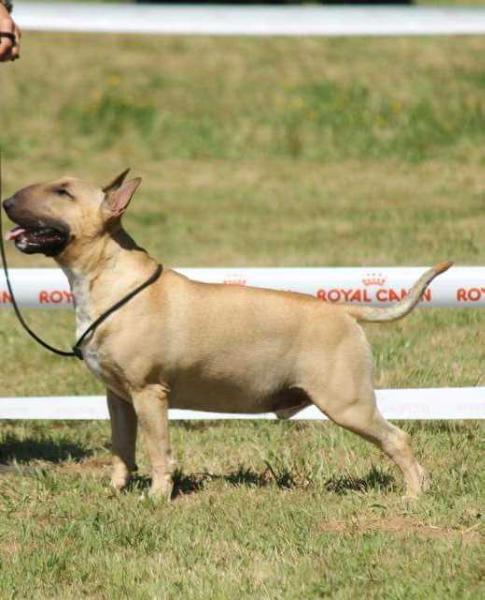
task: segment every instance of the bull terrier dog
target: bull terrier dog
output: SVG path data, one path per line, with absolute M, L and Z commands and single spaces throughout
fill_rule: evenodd
M 452 265 L 444 261 L 425 272 L 412 287 L 408 296 L 392 307 L 374 307 L 327 303 L 305 294 L 197 282 L 166 268 L 160 276 L 112 314 L 84 339 L 80 351 L 89 370 L 105 384 L 111 424 L 113 457 L 112 486 L 121 491 L 136 468 L 135 449 L 138 424 L 144 433 L 152 468 L 151 496 L 171 497 L 173 464 L 169 440 L 168 407 L 237 413 L 274 412 L 284 419 L 313 403 L 334 422 L 376 444 L 402 471 L 408 497 L 417 497 L 426 482 L 425 472 L 415 459 L 407 434 L 384 419 L 377 408 L 373 386 L 371 350 L 359 322 L 386 322 L 404 317 L 414 308 L 429 283 Z M 122 218 L 142 179 L 126 180 L 127 170 L 103 188 L 73 177 L 24 187 L 2 203 L 7 214 L 16 225 L 7 235 L 26 254 L 41 253 L 53 257 L 66 274 L 75 298 L 77 336 L 81 335 L 95 319 L 153 275 L 159 265 L 122 227 Z

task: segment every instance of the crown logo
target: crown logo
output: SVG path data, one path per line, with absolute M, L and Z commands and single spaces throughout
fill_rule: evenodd
M 223 283 L 227 285 L 238 285 L 245 286 L 247 283 L 246 278 L 245 280 L 242 276 L 236 275 L 231 275 L 224 278 Z
M 366 286 L 373 286 L 382 287 L 386 281 L 386 277 L 379 273 L 367 273 L 362 279 L 363 284 Z

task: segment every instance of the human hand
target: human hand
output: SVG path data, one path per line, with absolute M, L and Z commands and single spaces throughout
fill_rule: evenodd
M 19 46 L 21 33 L 6 8 L 6 7 L 0 4 L 0 61 L 4 62 L 16 60 L 19 56 Z

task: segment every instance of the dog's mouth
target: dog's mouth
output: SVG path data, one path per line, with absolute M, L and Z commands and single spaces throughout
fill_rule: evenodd
M 42 253 L 48 256 L 54 256 L 60 253 L 65 247 L 69 240 L 69 233 L 68 228 L 60 224 L 44 224 L 34 226 L 30 225 L 17 225 L 6 234 L 6 240 L 13 240 L 17 248 L 22 252 L 27 254 Z

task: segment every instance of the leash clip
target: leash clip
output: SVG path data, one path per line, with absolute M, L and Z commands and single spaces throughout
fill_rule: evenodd
M 72 352 L 75 357 L 82 361 L 84 360 L 84 359 L 81 348 L 76 344 L 77 345 L 72 346 Z

